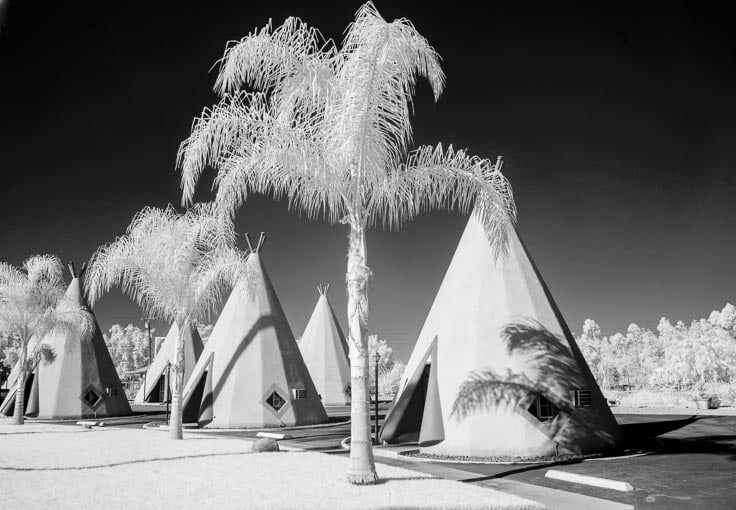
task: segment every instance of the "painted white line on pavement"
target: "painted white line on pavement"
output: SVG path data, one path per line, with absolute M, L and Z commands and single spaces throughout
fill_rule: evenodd
M 633 486 L 627 482 L 620 481 L 596 477 L 560 471 L 558 470 L 549 470 L 545 473 L 545 477 L 574 483 L 577 483 L 611 489 L 624 492 L 634 491 Z
M 265 432 L 258 432 L 256 435 L 259 437 L 277 439 L 288 439 L 292 437 L 290 434 L 277 433 Z

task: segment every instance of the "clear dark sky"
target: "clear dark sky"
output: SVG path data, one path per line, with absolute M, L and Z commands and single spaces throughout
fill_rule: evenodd
M 631 321 L 652 328 L 662 316 L 688 321 L 736 299 L 736 173 L 736 28 L 732 17 L 712 4 L 690 2 L 687 6 L 623 1 L 604 7 L 562 2 L 487 2 L 483 12 L 472 2 L 454 1 L 441 8 L 426 2 L 376 2 L 384 18 L 408 17 L 443 57 L 448 87 L 436 106 L 425 83 L 417 89 L 415 143 L 451 143 L 485 157 L 505 156 L 504 170 L 514 187 L 519 213 L 519 230 L 574 332 L 586 317 L 596 318 L 606 334 L 625 329 Z M 14 1 L 0 0 L 0 13 L 8 15 L 0 39 L 0 259 L 17 265 L 32 253 L 53 253 L 81 264 L 100 245 L 123 233 L 135 211 L 181 201 L 174 156 L 197 114 L 216 101 L 212 68 L 229 40 L 239 38 L 273 18 L 275 25 L 293 14 L 339 41 L 361 2 L 170 2 L 54 2 Z M 372 231 L 368 236 L 369 262 L 375 276 L 371 297 L 370 329 L 393 343 L 400 357 L 407 359 L 466 221 L 454 212 L 425 215 L 399 232 Z M 241 210 L 236 221 L 237 230 L 270 235 L 262 254 L 295 334 L 300 335 L 318 297 L 315 284 L 333 282 L 330 299 L 341 317 L 345 315 L 346 229 L 288 214 L 285 204 L 256 196 Z M 104 330 L 114 323 L 139 323 L 140 311 L 116 291 L 101 300 L 95 311 Z M 209 175 L 198 198 L 208 199 Z

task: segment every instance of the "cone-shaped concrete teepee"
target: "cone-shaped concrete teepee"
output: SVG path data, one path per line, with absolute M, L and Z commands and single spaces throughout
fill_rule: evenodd
M 76 419 L 80 418 L 124 416 L 132 414 L 126 395 L 96 319 L 93 314 L 94 330 L 90 336 L 82 338 L 61 333 L 52 333 L 42 340 L 55 351 L 55 360 L 50 363 L 40 363 L 36 368 L 33 386 L 37 385 L 37 403 L 32 389 L 26 412 L 31 412 L 31 406 L 37 407 L 37 417 L 47 419 Z M 72 264 L 70 270 L 73 278 L 66 292 L 66 297 L 91 311 L 83 296 L 81 280 L 86 264 L 78 276 L 75 272 Z
M 167 363 L 174 364 L 174 358 L 176 343 L 178 341 L 179 329 L 177 325 L 173 323 L 164 341 L 149 368 L 134 401 L 137 404 L 159 402 L 165 402 L 167 397 Z M 192 326 L 185 335 L 184 340 L 185 366 L 184 371 L 184 381 L 188 380 L 197 361 L 203 349 L 203 344 L 196 327 Z
M 621 431 L 551 295 L 514 229 L 509 234 L 508 252 L 496 258 L 483 226 L 474 213 L 469 221 L 429 313 L 407 366 L 399 391 L 381 432 L 382 439 L 388 442 L 419 441 L 422 452 L 456 456 L 544 456 L 567 453 L 590 453 L 618 449 L 623 441 Z M 431 357 L 431 370 L 426 369 Z M 442 419 L 437 423 L 438 412 Z
M 235 286 L 218 319 L 203 351 L 183 392 L 184 421 L 218 428 L 271 427 L 318 424 L 327 422 L 328 418 L 259 254 L 265 238 L 262 234 L 258 244 L 254 249 L 246 235 L 251 252 L 247 262 L 248 280 Z
M 348 355 L 348 346 L 327 296 L 329 285 L 319 285 L 318 290 L 320 295 L 314 310 L 299 343 L 299 347 L 304 360 L 324 405 L 345 405 L 350 403 L 350 367 Z

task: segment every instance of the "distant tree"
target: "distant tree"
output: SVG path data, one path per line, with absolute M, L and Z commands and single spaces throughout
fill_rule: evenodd
M 652 331 L 648 329 L 643 329 L 640 336 L 640 347 L 638 351 L 639 360 L 637 385 L 642 388 L 651 386 L 651 378 L 658 368 L 662 366 L 665 354 L 663 345 L 661 339 Z
M 384 377 L 379 378 L 379 388 L 380 392 L 388 396 L 393 397 L 398 390 L 400 382 L 404 373 L 406 366 L 404 362 L 400 360 L 396 360 L 393 364 L 390 370 L 386 373 Z
M 95 253 L 89 268 L 86 283 L 91 302 L 95 302 L 114 285 L 120 285 L 144 310 L 145 314 L 178 324 L 179 336 L 174 350 L 172 405 L 170 435 L 171 439 L 182 439 L 182 397 L 184 366 L 184 337 L 193 322 L 206 319 L 222 298 L 225 288 L 233 286 L 245 272 L 245 257 L 235 246 L 235 234 L 231 223 L 223 220 L 207 205 L 198 204 L 180 216 L 171 206 L 166 209 L 146 208 L 136 214 L 125 235 L 108 245 L 102 247 Z
M 589 318 L 584 321 L 582 334 L 577 338 L 577 342 L 595 379 L 602 388 L 608 389 L 611 383 L 608 365 L 610 359 L 607 338 L 602 336 L 600 326 L 593 320 Z
M 91 313 L 65 297 L 66 286 L 63 277 L 63 267 L 58 257 L 51 255 L 35 255 L 23 262 L 22 268 L 18 268 L 6 263 L 0 263 L 0 330 L 5 338 L 16 342 L 20 350 L 20 359 L 14 408 L 14 423 L 20 425 L 24 424 L 25 396 L 25 388 L 27 376 L 39 362 L 52 362 L 55 356 L 54 350 L 42 341 L 47 334 L 57 331 L 80 337 L 90 334 L 94 326 Z M 30 340 L 35 337 L 38 342 L 29 354 L 28 350 Z
M 714 310 L 707 319 L 693 320 L 688 327 L 681 320 L 673 325 L 668 318 L 661 318 L 655 332 L 631 323 L 625 334 L 617 333 L 607 338 L 601 335 L 599 326 L 591 318 L 585 321 L 582 334 L 576 339 L 596 379 L 604 389 L 611 384 L 634 384 L 640 388 L 687 390 L 692 389 L 702 390 L 710 385 L 736 383 L 736 308 L 728 302 L 721 311 Z
M 3 360 L 4 364 L 11 367 L 15 365 L 20 356 L 21 349 L 10 337 L 6 337 L 0 332 L 0 360 Z
M 122 378 L 128 372 L 148 365 L 148 333 L 140 328 L 131 324 L 123 327 L 117 323 L 110 328 L 105 340 L 119 376 Z
M 379 365 L 385 367 L 390 367 L 393 363 L 393 349 L 390 347 L 385 339 L 379 339 L 377 335 L 368 335 L 368 353 L 373 359 L 377 354 L 379 357 Z
M 368 340 L 368 350 L 371 362 L 371 369 L 369 379 L 369 387 L 371 392 L 375 392 L 376 383 L 373 370 L 374 370 L 375 356 L 379 357 L 379 366 L 378 387 L 380 395 L 392 396 L 396 391 L 405 366 L 404 362 L 394 359 L 393 350 L 385 339 L 379 339 L 377 335 L 369 335 Z
M 713 325 L 721 328 L 728 332 L 732 338 L 736 339 L 736 307 L 730 303 L 727 303 L 721 311 L 713 311 L 709 317 L 708 321 Z

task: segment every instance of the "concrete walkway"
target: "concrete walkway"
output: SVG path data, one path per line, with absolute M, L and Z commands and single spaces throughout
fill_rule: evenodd
M 648 415 L 677 415 L 690 416 L 694 415 L 701 416 L 736 416 L 736 407 L 722 407 L 714 409 L 704 409 L 693 407 L 635 407 L 613 406 L 609 409 L 616 415 L 645 414 Z

